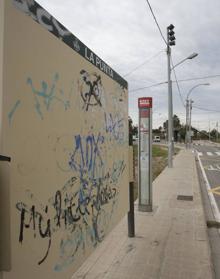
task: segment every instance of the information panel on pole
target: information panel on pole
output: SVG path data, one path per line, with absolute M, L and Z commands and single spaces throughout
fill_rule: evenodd
M 139 182 L 139 211 L 152 211 L 152 97 L 143 97 L 138 99 L 139 117 L 139 153 L 138 151 L 139 171 L 138 180 Z

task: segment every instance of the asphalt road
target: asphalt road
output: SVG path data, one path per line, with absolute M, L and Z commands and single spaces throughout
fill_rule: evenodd
M 206 143 L 202 142 L 202 143 L 194 145 L 194 149 L 198 152 L 198 156 L 200 157 L 201 162 L 204 169 L 213 194 L 217 204 L 220 212 L 220 146 L 217 146 L 210 143 Z
M 202 183 L 203 187 L 201 188 L 203 193 L 203 200 L 206 211 L 206 217 L 208 221 L 215 221 L 220 222 L 220 144 L 216 145 L 208 142 L 197 142 L 194 148 L 198 153 L 199 160 L 201 168 L 203 168 L 201 171 L 201 175 L 203 176 Z M 209 226 L 208 233 L 209 239 L 210 241 L 211 255 L 213 263 L 213 278 L 220 278 L 220 264 L 219 266 L 220 258 L 220 230 L 214 227 Z M 208 190 L 208 195 L 205 194 L 206 190 Z

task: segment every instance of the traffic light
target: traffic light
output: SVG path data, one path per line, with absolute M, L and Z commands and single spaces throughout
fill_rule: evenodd
M 176 39 L 174 35 L 176 33 L 172 30 L 174 30 L 174 26 L 175 25 L 171 24 L 167 27 L 167 36 L 168 42 L 167 42 L 169 46 L 171 46 L 175 45 L 175 41 Z

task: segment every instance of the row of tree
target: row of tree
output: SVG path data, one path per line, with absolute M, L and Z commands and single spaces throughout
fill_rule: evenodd
M 206 140 L 214 140 L 212 141 L 220 140 L 220 134 L 216 129 L 210 130 L 212 131 L 199 130 L 193 127 L 191 127 L 191 129 L 193 133 L 192 139 L 197 140 L 201 140 L 199 139 Z M 176 115 L 174 115 L 173 118 L 174 141 L 183 142 L 185 141 L 186 131 L 186 125 L 181 124 L 179 117 Z M 158 135 L 163 139 L 167 140 L 168 130 L 168 120 L 166 120 L 163 124 L 163 125 L 156 129 L 153 129 L 153 135 Z M 138 126 L 136 125 L 132 125 L 132 132 L 133 136 L 138 136 Z

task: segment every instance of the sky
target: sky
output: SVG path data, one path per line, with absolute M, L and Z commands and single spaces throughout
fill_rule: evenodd
M 167 61 L 166 46 L 157 27 L 146 0 L 67 0 L 63 1 L 57 0 L 37 0 L 37 2 L 47 10 L 70 31 L 117 72 L 128 81 L 129 89 L 129 112 L 134 124 L 138 123 L 138 114 L 137 101 L 139 97 L 153 97 L 153 128 L 162 126 L 168 115 Z M 191 60 L 187 60 L 175 68 L 179 89 L 176 84 L 174 72 L 172 70 L 173 90 L 173 113 L 179 116 L 182 124 L 185 124 L 185 104 L 186 96 L 193 87 L 199 85 L 191 92 L 190 96 L 193 101 L 192 116 L 192 126 L 200 130 L 216 129 L 220 124 L 220 0 L 171 0 L 167 1 L 161 0 L 149 0 L 164 37 L 166 38 L 166 28 L 172 23 L 175 27 L 176 45 L 171 48 L 173 65 L 177 64 L 193 53 L 198 53 L 197 57 Z M 164 83 L 156 86 L 151 86 L 159 83 Z

